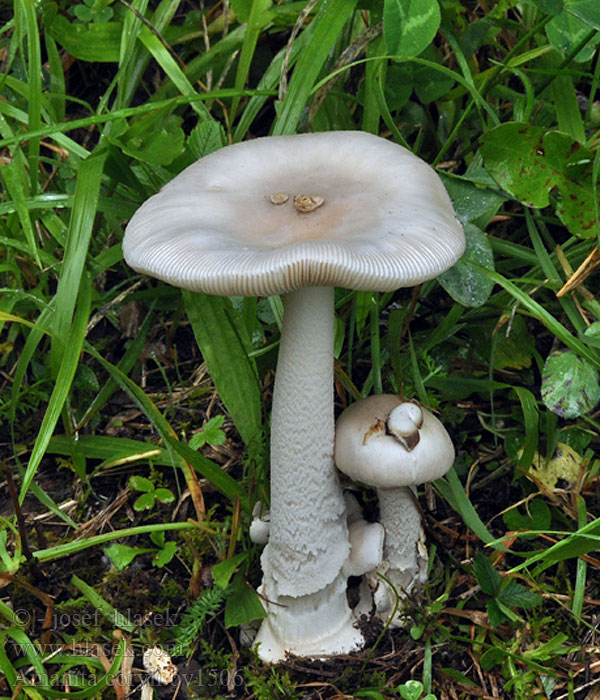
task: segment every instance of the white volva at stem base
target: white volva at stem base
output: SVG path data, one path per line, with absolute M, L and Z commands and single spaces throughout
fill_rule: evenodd
M 262 624 L 256 640 L 259 656 L 269 662 L 283 659 L 286 652 L 308 656 L 344 653 L 361 647 L 364 642 L 362 635 L 353 627 L 354 618 L 346 600 L 346 572 L 350 549 L 344 501 L 333 460 L 334 434 L 333 378 L 334 292 L 333 288 L 307 287 L 287 294 L 273 399 L 271 433 L 271 518 L 269 539 L 261 558 L 264 575 L 261 591 L 267 602 L 269 616 Z

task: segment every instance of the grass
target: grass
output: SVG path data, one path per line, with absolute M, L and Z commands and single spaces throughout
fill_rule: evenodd
M 199 698 L 440 698 L 593 698 L 600 681 L 598 618 L 600 583 L 599 419 L 600 307 L 596 297 L 600 121 L 598 40 L 600 10 L 583 0 L 478 3 L 465 0 L 284 2 L 253 0 L 198 4 L 183 0 L 18 0 L 0 4 L 0 464 L 4 497 L 0 513 L 0 697 L 7 698 L 123 698 L 144 679 L 142 650 L 155 644 L 172 651 L 185 692 Z M 401 392 L 434 408 L 452 435 L 458 458 L 449 475 L 421 492 L 431 564 L 429 582 L 419 598 L 409 601 L 405 631 L 367 630 L 372 644 L 361 654 L 318 664 L 295 658 L 277 668 L 264 668 L 239 641 L 239 625 L 260 616 L 258 551 L 246 535 L 253 504 L 268 497 L 267 419 L 281 316 L 280 299 L 222 299 L 184 293 L 133 273 L 123 262 L 120 244 L 125 222 L 143 201 L 192 161 L 227 144 L 258 136 L 335 129 L 367 130 L 405 145 L 438 168 L 468 233 L 466 258 L 438 280 L 392 294 L 336 291 L 336 397 L 338 408 L 372 392 Z M 374 509 L 374 494 L 363 491 L 364 503 Z M 174 692 L 154 682 L 157 697 Z

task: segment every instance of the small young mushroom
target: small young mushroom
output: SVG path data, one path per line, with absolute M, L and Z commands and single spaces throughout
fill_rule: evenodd
M 427 554 L 416 495 L 415 486 L 441 477 L 450 469 L 454 460 L 454 449 L 446 430 L 438 419 L 417 403 L 404 401 L 395 395 L 374 395 L 353 404 L 340 415 L 336 425 L 335 462 L 338 469 L 355 480 L 376 487 L 380 506 L 380 521 L 385 531 L 383 562 L 376 570 L 388 578 L 400 595 L 406 595 L 412 588 L 426 582 Z M 368 578 L 375 590 L 377 614 L 385 620 L 391 615 L 395 600 L 394 594 L 374 571 Z M 391 620 L 393 625 L 401 624 L 400 615 Z
M 346 599 L 347 575 L 351 552 L 344 500 L 333 460 L 334 430 L 333 374 L 334 287 L 383 292 L 418 284 L 435 277 L 453 265 L 464 252 L 465 237 L 444 187 L 434 170 L 405 148 L 368 133 L 345 131 L 259 138 L 223 148 L 192 164 L 143 205 L 130 220 L 123 242 L 124 258 L 134 269 L 190 290 L 222 295 L 284 295 L 284 313 L 272 407 L 271 434 L 271 518 L 269 538 L 262 555 L 263 590 L 269 613 L 257 635 L 258 653 L 266 661 L 279 661 L 288 652 L 305 656 L 346 653 L 365 644 Z

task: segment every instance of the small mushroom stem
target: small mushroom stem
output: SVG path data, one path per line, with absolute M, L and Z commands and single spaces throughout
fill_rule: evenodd
M 286 651 L 301 655 L 339 653 L 358 647 L 362 640 L 360 633 L 352 627 L 352 613 L 347 603 L 344 570 L 349 559 L 350 549 L 344 500 L 333 459 L 334 439 L 333 367 L 334 319 L 334 289 L 329 287 L 304 287 L 288 294 L 285 299 L 285 308 L 272 406 L 271 439 L 271 522 L 269 539 L 261 558 L 264 575 L 262 592 L 268 601 L 268 618 L 263 622 L 256 641 L 260 643 L 259 654 L 265 661 L 282 659 Z
M 380 511 L 380 521 L 385 531 L 384 549 L 382 566 L 378 570 L 388 578 L 401 596 L 409 593 L 413 587 L 422 585 L 427 579 L 428 556 L 424 541 L 424 533 L 421 524 L 421 516 L 416 497 L 416 491 L 413 487 L 377 488 Z M 383 597 L 376 595 L 376 599 L 382 601 L 378 606 L 378 615 L 387 620 L 393 609 L 395 600 L 393 591 L 387 591 L 388 595 Z M 380 578 L 379 585 L 387 587 Z M 394 620 L 392 624 L 399 624 L 399 620 Z

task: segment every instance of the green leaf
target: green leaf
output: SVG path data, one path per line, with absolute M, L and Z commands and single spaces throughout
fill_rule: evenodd
M 409 680 L 400 686 L 397 689 L 404 700 L 420 700 L 422 694 L 424 689 L 423 685 L 420 681 L 416 680 Z
M 106 360 L 90 346 L 87 350 L 103 365 L 119 385 L 134 401 L 153 423 L 171 450 L 173 455 L 177 455 L 174 461 L 177 466 L 182 466 L 181 458 L 191 465 L 217 488 L 230 498 L 239 497 L 243 508 L 248 508 L 247 494 L 239 483 L 217 465 L 178 440 L 175 435 L 174 431 L 148 396 L 131 380 L 123 372 Z
M 171 108 L 160 109 L 140 117 L 127 126 L 124 121 L 115 125 L 110 135 L 110 142 L 119 147 L 127 154 L 138 160 L 154 165 L 168 165 L 183 152 L 185 137 L 183 129 L 181 128 L 182 118 L 171 113 Z
M 165 540 L 166 536 L 164 531 L 155 531 L 150 534 L 150 539 L 157 547 L 162 548 L 165 546 Z
M 600 347 L 600 321 L 594 321 L 591 325 L 587 327 L 582 336 L 585 342 L 589 345 L 593 347 Z
M 182 293 L 187 313 L 197 342 L 217 390 L 246 445 L 257 444 L 262 435 L 261 399 L 255 362 L 247 356 L 250 345 L 245 325 L 228 298 L 190 292 L 184 289 Z
M 542 373 L 541 397 L 544 403 L 550 410 L 565 419 L 572 419 L 588 413 L 597 405 L 600 399 L 599 371 L 571 350 L 553 351 L 546 359 Z
M 596 0 L 565 0 L 565 10 L 575 16 L 587 23 L 591 27 L 600 31 L 600 6 Z
M 155 488 L 153 482 L 146 478 L 141 476 L 134 475 L 129 477 L 129 485 L 132 489 L 146 493 L 152 492 Z
M 87 25 L 76 22 L 71 24 L 63 15 L 56 14 L 46 28 L 49 33 L 69 54 L 82 61 L 95 62 L 119 62 L 121 36 L 123 25 L 119 22 L 111 22 L 95 23 Z
M 236 577 L 231 585 L 226 601 L 225 610 L 225 625 L 227 628 L 249 623 L 258 619 L 264 619 L 267 615 L 260 598 L 254 589 L 247 584 L 240 572 Z
M 486 175 L 490 181 L 489 185 L 480 184 L 465 177 L 451 176 L 446 173 L 440 172 L 440 176 L 451 198 L 457 216 L 463 224 L 472 223 L 480 228 L 484 229 L 506 200 L 506 196 L 497 190 L 495 184 L 486 172 Z
M 437 0 L 384 0 L 383 29 L 384 37 L 389 53 L 407 56 L 417 56 L 432 42 L 440 25 L 441 19 L 440 10 Z
M 138 511 L 150 510 L 154 507 L 155 503 L 155 492 L 146 493 L 138 497 L 133 504 L 134 510 Z
M 562 12 L 551 20 L 546 26 L 546 33 L 551 44 L 560 51 L 566 54 L 570 54 L 585 37 L 590 31 L 590 25 L 581 19 L 567 12 Z M 593 40 L 588 42 L 585 46 L 573 59 L 578 62 L 584 62 L 590 60 L 594 55 L 598 41 L 600 41 L 600 35 Z
M 543 601 L 541 596 L 515 581 L 511 579 L 501 590 L 497 597 L 498 600 L 506 605 L 528 609 L 533 608 L 540 605 Z
M 541 208 L 550 205 L 550 193 L 555 187 L 559 194 L 556 213 L 572 234 L 584 237 L 597 236 L 600 232 L 595 212 L 596 195 L 593 183 L 593 153 L 566 134 L 556 131 L 547 132 L 545 128 L 516 122 L 499 125 L 484 135 L 481 151 L 487 170 L 503 189 L 528 206 Z
M 120 544 L 113 544 L 104 548 L 104 551 L 118 571 L 125 569 L 133 560 L 138 555 L 146 552 L 153 551 L 152 549 L 131 547 L 131 546 Z
M 187 144 L 190 150 L 196 159 L 203 157 L 223 147 L 226 142 L 225 134 L 223 128 L 218 122 L 211 120 L 206 120 L 198 124 L 190 133 Z
M 201 430 L 195 433 L 190 439 L 188 444 L 193 449 L 198 449 L 202 446 L 207 443 L 214 446 L 224 444 L 227 438 L 221 427 L 225 419 L 225 415 L 219 415 L 212 418 L 205 424 Z
M 155 553 L 152 559 L 153 565 L 161 568 L 170 562 L 176 554 L 178 549 L 177 544 L 173 541 L 166 542 L 164 547 Z
M 482 669 L 488 671 L 503 661 L 506 655 L 500 648 L 494 647 L 486 650 L 482 655 L 480 660 L 480 664 Z
M 442 286 L 455 301 L 469 307 L 477 307 L 483 305 L 487 300 L 493 288 L 494 284 L 481 268 L 494 269 L 494 262 L 492 249 L 487 235 L 482 231 L 472 224 L 465 224 L 465 232 L 467 247 L 464 255 L 453 267 L 438 277 L 438 280 Z M 472 266 L 471 261 L 478 264 Z
M 520 510 L 516 507 L 512 508 L 504 513 L 502 517 L 508 529 L 512 531 L 527 530 L 545 530 L 549 528 L 551 521 L 551 512 L 546 502 L 535 500 L 528 504 L 525 514 L 521 514 Z M 531 535 L 528 537 L 535 537 L 535 535 Z
M 502 577 L 494 568 L 486 556 L 479 551 L 474 558 L 473 563 L 473 571 L 483 592 L 490 596 L 495 597 L 499 592 L 502 581 Z
M 211 570 L 214 582 L 218 586 L 223 589 L 227 588 L 230 580 L 233 575 L 242 562 L 248 558 L 248 552 L 242 552 L 213 566 Z
M 506 622 L 506 615 L 503 613 L 495 599 L 490 599 L 486 604 L 486 610 L 490 623 L 492 627 L 496 627 Z
M 175 500 L 175 496 L 170 489 L 160 487 L 155 490 L 153 494 L 157 500 L 158 500 L 162 503 L 170 503 Z

